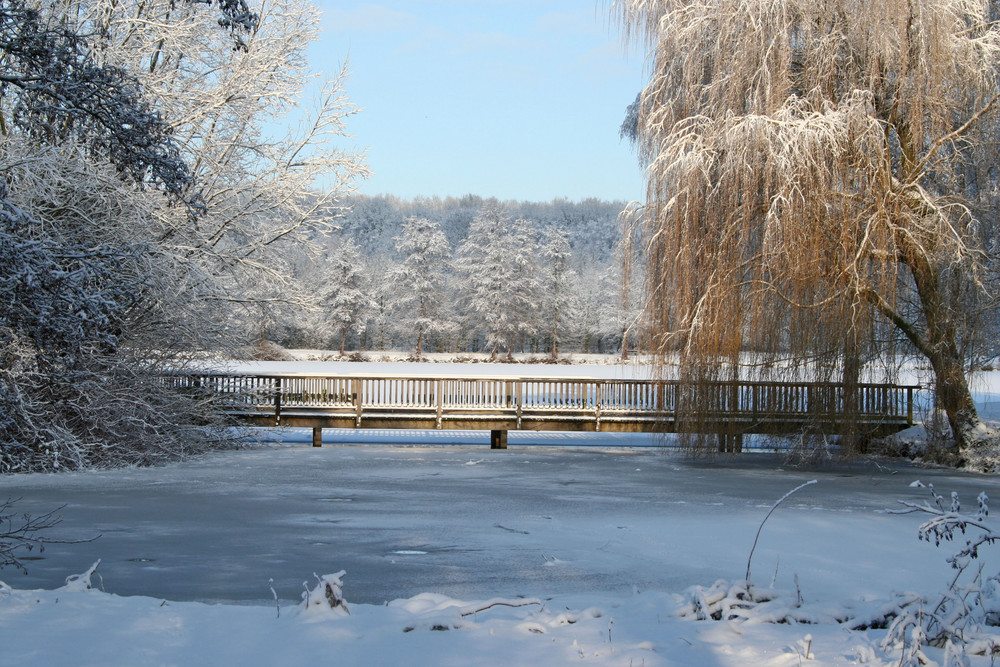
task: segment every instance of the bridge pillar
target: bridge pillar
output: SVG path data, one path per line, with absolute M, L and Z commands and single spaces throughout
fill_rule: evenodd
M 314 427 L 312 430 L 312 443 L 313 447 L 322 447 L 322 433 L 323 429 L 320 427 Z
M 490 441 L 491 449 L 507 449 L 508 432 L 505 430 L 491 430 Z
M 717 433 L 718 447 L 719 453 L 741 453 L 743 450 L 743 433 Z

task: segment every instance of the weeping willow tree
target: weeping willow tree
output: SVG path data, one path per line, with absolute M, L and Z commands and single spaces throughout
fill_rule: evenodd
M 803 369 L 836 368 L 846 383 L 856 382 L 861 368 L 898 339 L 927 359 L 935 374 L 936 404 L 947 416 L 959 453 L 970 463 L 984 467 L 998 440 L 979 420 L 965 374 L 986 313 L 996 309 L 998 140 L 1000 133 L 1000 4 L 994 0 L 654 0 L 623 0 L 612 5 L 626 38 L 649 45 L 649 82 L 637 102 L 637 141 L 648 170 L 647 200 L 641 216 L 649 274 L 648 310 L 654 347 L 662 355 L 677 354 L 689 379 L 725 377 L 746 357 L 812 359 Z

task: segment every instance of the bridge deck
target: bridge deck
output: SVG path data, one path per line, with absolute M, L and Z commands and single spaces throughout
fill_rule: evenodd
M 168 381 L 176 388 L 215 396 L 219 410 L 249 425 L 338 428 L 491 430 L 495 435 L 509 430 L 639 432 L 699 432 L 738 436 L 749 433 L 789 434 L 807 430 L 832 434 L 840 433 L 849 425 L 860 425 L 868 434 L 885 435 L 913 425 L 914 386 L 864 383 L 850 390 L 836 383 L 722 382 L 698 385 L 656 380 L 614 380 L 587 378 L 498 376 L 494 377 L 340 375 L 186 373 L 169 376 Z

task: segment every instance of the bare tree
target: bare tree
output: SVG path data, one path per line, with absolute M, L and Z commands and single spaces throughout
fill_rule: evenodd
M 190 177 L 182 196 L 201 208 L 195 220 L 176 207 L 157 207 L 147 224 L 145 237 L 174 275 L 169 307 L 155 314 L 198 322 L 195 339 L 177 341 L 192 346 L 206 346 L 233 333 L 233 322 L 254 322 L 261 307 L 273 310 L 289 303 L 306 308 L 315 305 L 316 290 L 294 284 L 281 255 L 286 250 L 320 252 L 316 241 L 333 228 L 333 220 L 340 212 L 339 200 L 367 173 L 360 150 L 352 149 L 345 122 L 356 110 L 342 91 L 347 65 L 334 69 L 325 81 L 313 82 L 305 50 L 318 34 L 320 15 L 314 3 L 285 0 L 254 2 L 255 21 L 240 32 L 236 47 L 205 13 L 215 11 L 198 2 L 178 3 L 171 0 L 66 0 L 79 24 L 97 37 L 94 52 L 107 62 L 117 63 L 134 73 L 168 129 L 179 154 L 190 167 Z M 259 333 L 254 326 L 241 334 L 253 338 Z M 238 315 L 226 319 L 227 310 Z
M 0 3 L 0 176 L 0 257 L 8 275 L 0 286 L 0 471 L 148 463 L 197 451 L 215 442 L 211 431 L 193 428 L 212 420 L 210 407 L 199 396 L 180 396 L 158 381 L 163 359 L 180 360 L 170 352 L 203 344 L 210 320 L 221 322 L 215 333 L 225 334 L 225 309 L 218 304 L 235 304 L 255 313 L 296 298 L 284 280 L 288 274 L 273 251 L 286 241 L 311 239 L 337 212 L 336 198 L 364 168 L 358 155 L 338 149 L 345 118 L 352 112 L 334 76 L 305 125 L 284 137 L 270 137 L 264 127 L 300 102 L 307 79 L 304 51 L 317 26 L 316 10 L 306 3 L 264 2 L 251 12 L 243 0 L 204 2 L 61 1 L 38 3 L 15 0 Z
M 679 351 L 693 377 L 734 372 L 743 351 L 836 358 L 846 377 L 856 376 L 859 365 L 886 350 L 884 322 L 929 361 L 934 371 L 937 405 L 946 412 L 959 451 L 969 464 L 987 468 L 998 441 L 978 417 L 966 380 L 967 341 L 974 338 L 982 313 L 989 312 L 997 266 L 995 210 L 1000 38 L 996 1 L 894 0 L 864 3 L 847 0 L 710 0 L 694 4 L 677 0 L 634 0 L 614 5 L 627 37 L 645 40 L 652 46 L 651 78 L 638 103 L 638 142 L 649 173 L 646 207 L 642 214 L 649 271 L 649 315 L 658 352 Z

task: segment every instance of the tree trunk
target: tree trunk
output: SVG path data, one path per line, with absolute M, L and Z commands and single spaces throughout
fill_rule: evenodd
M 857 420 L 857 415 L 859 410 L 858 399 L 858 386 L 860 379 L 861 362 L 860 357 L 860 347 L 857 328 L 851 327 L 847 333 L 847 340 L 845 344 L 842 374 L 843 396 L 843 418 L 845 423 L 842 427 L 843 434 L 841 441 L 843 451 L 849 454 L 859 453 L 862 449 Z
M 347 332 L 346 327 L 342 332 L 341 342 L 340 349 L 340 356 L 343 356 L 344 354 L 346 344 Z
M 552 335 L 551 358 L 555 361 L 558 357 L 558 338 L 559 316 L 559 308 L 555 308 Z
M 935 373 L 935 396 L 938 407 L 945 411 L 959 452 L 965 456 L 976 444 L 975 431 L 982 426 L 967 382 L 962 356 L 959 349 L 956 325 L 942 296 L 937 273 L 929 264 L 914 262 L 910 266 L 921 302 L 922 309 L 927 323 L 926 344 L 925 352 Z
M 962 359 L 948 350 L 944 350 L 940 353 L 930 355 L 930 362 L 935 374 L 935 394 L 936 406 L 945 412 L 958 449 L 961 454 L 966 455 L 979 444 L 976 432 L 982 427 L 966 378 Z
M 418 338 L 416 348 L 416 356 L 419 360 L 422 356 L 422 343 L 424 331 L 422 324 L 418 330 Z M 426 322 L 427 312 L 427 304 L 425 298 L 421 296 L 420 301 L 420 322 Z
M 939 273 L 926 258 L 922 248 L 915 250 L 905 239 L 900 245 L 904 250 L 903 261 L 910 270 L 919 298 L 920 307 L 926 323 L 926 331 L 922 334 L 918 328 L 880 300 L 876 304 L 930 362 L 935 375 L 935 395 L 936 407 L 945 411 L 958 452 L 977 468 L 987 465 L 985 461 L 969 461 L 969 457 L 978 458 L 983 452 L 983 447 L 994 435 L 980 420 L 970 391 L 958 342 L 958 330 L 940 286 Z

